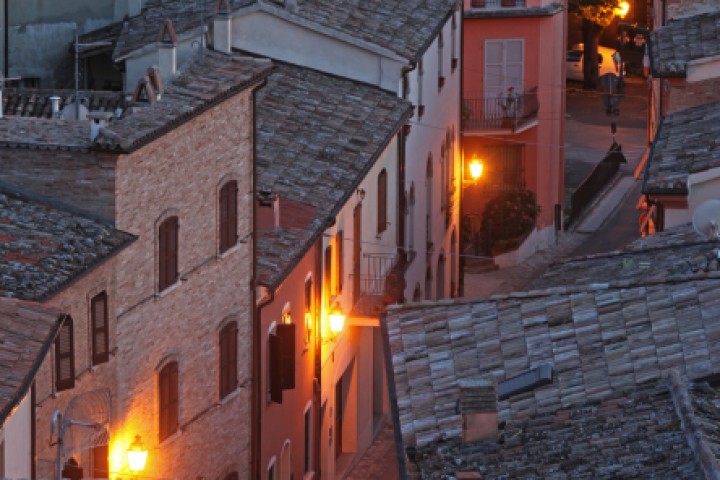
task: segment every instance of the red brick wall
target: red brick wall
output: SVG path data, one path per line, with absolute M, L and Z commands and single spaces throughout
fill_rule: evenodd
M 99 388 L 110 388 L 113 399 L 115 398 L 115 370 L 117 363 L 117 335 L 114 311 L 115 300 L 114 267 L 115 259 L 110 259 L 48 301 L 43 305 L 56 308 L 72 316 L 75 354 L 74 363 L 76 380 L 74 388 L 61 391 L 53 395 L 55 360 L 54 345 L 50 350 L 36 377 L 36 437 L 38 478 L 52 478 L 53 466 L 56 454 L 56 447 L 51 444 L 57 438 L 50 433 L 51 419 L 53 411 L 58 410 L 64 414 L 69 400 L 75 396 Z M 103 290 L 108 294 L 109 339 L 110 361 L 92 367 L 90 325 L 90 300 Z M 90 452 L 75 456 L 89 477 L 91 471 Z
M 134 434 L 140 434 L 150 449 L 146 474 L 152 477 L 174 478 L 217 477 L 236 469 L 242 478 L 247 478 L 250 457 L 251 329 L 251 243 L 247 235 L 251 232 L 252 198 L 252 104 L 250 92 L 242 92 L 133 153 L 119 157 L 117 167 L 117 228 L 139 235 L 138 240 L 120 255 L 118 271 L 118 341 L 119 351 L 118 392 L 119 428 L 128 444 Z M 162 442 L 158 441 L 158 404 L 157 373 L 167 358 L 177 360 L 179 369 L 179 431 Z M 157 224 L 171 214 L 179 217 L 179 269 L 181 281 L 157 294 Z M 218 332 L 230 316 L 238 322 L 238 389 L 220 402 L 218 398 Z M 222 255 L 218 256 L 218 195 L 220 186 L 229 179 L 237 180 L 239 189 L 238 232 L 241 243 Z
M 715 78 L 696 82 L 687 82 L 683 79 L 674 79 L 665 81 L 667 96 L 667 109 L 666 113 L 669 113 L 691 107 L 705 104 L 720 101 L 720 78 Z

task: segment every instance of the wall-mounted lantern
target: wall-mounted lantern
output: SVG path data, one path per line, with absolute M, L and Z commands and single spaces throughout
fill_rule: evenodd
M 339 334 L 343 329 L 344 324 L 345 320 L 345 315 L 336 302 L 332 308 L 328 316 L 330 331 L 334 334 Z
M 141 435 L 136 435 L 134 440 L 128 448 L 127 453 L 129 467 L 131 471 L 136 474 L 144 470 L 148 451 L 141 439 Z

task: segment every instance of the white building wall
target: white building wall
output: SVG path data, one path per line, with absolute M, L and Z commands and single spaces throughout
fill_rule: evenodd
M 0 431 L 0 445 L 4 444 L 4 471 L 0 471 L 0 478 L 11 479 L 27 479 L 31 478 L 31 408 L 30 395 L 28 394 L 20 403 L 17 408 L 10 416 L 7 420 L 4 426 Z

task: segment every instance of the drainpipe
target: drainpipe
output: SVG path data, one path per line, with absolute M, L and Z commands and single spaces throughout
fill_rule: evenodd
M 314 377 L 316 381 L 313 382 L 313 416 L 314 414 L 313 463 L 317 474 L 315 478 L 322 478 L 321 452 L 322 444 L 322 434 L 321 430 L 322 418 L 320 417 L 322 397 L 322 347 L 320 310 L 321 300 L 321 282 L 319 281 L 322 270 L 322 237 L 316 241 L 315 248 L 315 262 L 313 274 L 313 292 L 311 293 L 313 297 L 314 317 L 314 346 L 315 350 L 314 357 Z M 328 451 L 328 455 L 332 454 Z
M 251 432 L 251 466 L 252 478 L 260 478 L 260 444 L 262 428 L 261 409 L 262 401 L 260 383 L 261 377 L 260 312 L 263 307 L 272 301 L 274 292 L 272 292 L 269 300 L 261 305 L 256 305 L 257 267 L 257 218 L 255 194 L 257 178 L 256 167 L 256 103 L 257 91 L 268 83 L 266 78 L 252 92 L 252 129 L 251 133 L 252 143 L 252 184 L 250 190 L 252 194 L 252 231 L 251 236 L 252 248 L 252 259 L 250 287 L 250 298 L 252 309 L 252 363 L 251 367 L 252 385 L 250 416 Z
M 464 274 L 465 258 L 462 250 L 463 244 L 463 214 L 464 192 L 463 180 L 465 172 L 464 143 L 463 127 L 462 120 L 464 89 L 464 80 L 463 76 L 464 66 L 464 28 L 465 10 L 463 5 L 460 9 L 459 31 L 460 45 L 459 57 L 461 66 L 458 70 L 460 77 L 459 112 L 460 114 L 458 133 L 458 137 L 460 156 L 461 171 L 459 177 L 459 203 L 458 214 L 459 218 L 458 231 L 458 241 L 457 252 L 459 253 L 458 268 L 459 275 L 457 297 L 464 297 Z
M 4 58 L 4 76 L 6 79 L 9 75 L 9 17 L 8 6 L 9 0 L 4 0 Z

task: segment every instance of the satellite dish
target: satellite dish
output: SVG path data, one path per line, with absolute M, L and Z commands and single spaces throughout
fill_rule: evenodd
M 718 227 L 720 224 L 720 200 L 716 199 L 712 199 L 704 202 L 697 207 L 694 212 L 692 222 L 695 231 L 700 235 L 714 240 L 719 238 L 718 235 L 719 231 Z
M 92 448 L 108 444 L 111 408 L 111 395 L 109 389 L 105 388 L 90 391 L 77 395 L 70 400 L 63 415 L 58 411 L 53 412 L 51 422 L 51 430 L 54 434 L 57 430 L 57 451 L 56 478 L 60 479 L 60 472 L 65 461 L 74 454 Z

